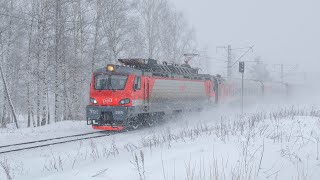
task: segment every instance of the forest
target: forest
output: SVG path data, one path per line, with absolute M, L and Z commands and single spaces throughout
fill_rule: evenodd
M 0 101 L 0 127 L 5 127 L 9 124 L 14 124 L 15 128 L 24 127 L 35 127 L 65 120 L 85 120 L 85 107 L 89 102 L 88 92 L 92 71 L 105 66 L 110 63 L 117 63 L 117 58 L 150 58 L 168 62 L 179 63 L 183 62 L 183 53 L 195 52 L 198 48 L 194 29 L 186 20 L 183 14 L 166 0 L 27 0 L 0 0 Z

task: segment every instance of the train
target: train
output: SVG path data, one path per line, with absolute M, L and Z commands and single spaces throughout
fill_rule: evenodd
M 162 118 L 164 115 L 186 111 L 199 110 L 203 108 L 222 103 L 237 101 L 241 95 L 241 80 L 237 79 L 224 79 L 220 75 L 200 74 L 199 69 L 191 67 L 187 62 L 181 65 L 164 62 L 160 64 L 155 59 L 119 59 L 119 64 L 110 64 L 93 72 L 90 87 L 90 101 L 86 108 L 86 114 L 87 124 L 92 126 L 92 129 L 108 131 L 121 131 L 127 129 L 136 129 L 142 125 L 152 126 L 157 120 Z M 280 83 L 276 84 L 253 80 L 245 80 L 244 98 L 253 98 L 273 92 L 277 92 L 281 93 L 287 90 L 287 85 Z

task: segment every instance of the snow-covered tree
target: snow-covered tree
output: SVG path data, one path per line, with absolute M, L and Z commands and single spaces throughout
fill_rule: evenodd
M 270 74 L 267 68 L 267 65 L 263 63 L 260 59 L 260 57 L 256 57 L 255 60 L 255 64 L 252 66 L 251 67 L 249 71 L 251 75 L 251 78 L 262 81 L 267 81 L 271 80 Z
M 117 58 L 126 57 L 153 58 L 170 62 L 183 63 L 183 54 L 193 52 L 196 48 L 196 42 L 193 29 L 189 27 L 181 12 L 177 11 L 167 0 L 71 0 L 31 0 L 27 1 L 19 0 L 0 0 L 0 61 L 4 76 L 0 82 L 0 121 L 2 125 L 14 122 L 13 105 L 19 122 L 25 122 L 24 126 L 39 126 L 67 119 L 84 119 L 89 90 L 89 85 L 92 71 L 109 63 L 116 63 Z

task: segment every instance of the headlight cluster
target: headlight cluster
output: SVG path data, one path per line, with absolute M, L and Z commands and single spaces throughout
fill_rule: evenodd
M 123 99 L 119 101 L 119 104 L 122 105 L 129 104 L 130 103 L 130 99 L 128 98 L 124 99 Z
M 97 100 L 93 99 L 95 98 L 90 98 L 90 103 L 97 104 Z

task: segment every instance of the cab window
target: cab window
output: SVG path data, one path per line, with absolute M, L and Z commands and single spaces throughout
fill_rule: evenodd
M 141 77 L 136 76 L 134 80 L 134 88 L 133 86 L 134 90 L 140 90 L 141 88 Z
M 126 76 L 115 75 L 99 74 L 100 75 L 96 75 L 94 81 L 94 86 L 96 90 L 124 90 L 127 80 L 128 77 Z

